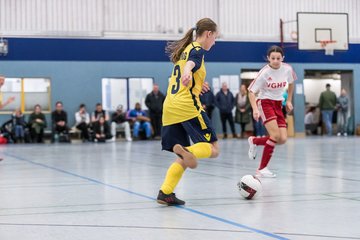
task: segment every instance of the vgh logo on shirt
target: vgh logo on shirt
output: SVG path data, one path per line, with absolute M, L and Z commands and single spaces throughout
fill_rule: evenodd
M 274 88 L 272 89 L 277 88 L 284 88 L 286 86 L 287 82 L 281 82 L 277 83 L 267 83 L 267 87 L 270 88 Z

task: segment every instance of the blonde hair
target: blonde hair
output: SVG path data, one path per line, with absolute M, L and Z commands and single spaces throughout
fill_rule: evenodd
M 195 30 L 195 32 L 196 37 L 197 37 L 201 36 L 205 31 L 209 31 L 216 32 L 217 30 L 217 26 L 215 22 L 209 18 L 204 18 L 199 20 L 196 24 L 196 26 L 188 30 L 183 38 L 177 41 L 168 42 L 165 51 L 168 55 L 170 59 L 173 63 L 175 63 L 179 60 L 182 53 L 187 46 L 193 41 L 193 36 Z

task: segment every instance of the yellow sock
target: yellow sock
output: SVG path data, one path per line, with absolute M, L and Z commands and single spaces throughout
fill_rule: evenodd
M 200 142 L 193 145 L 192 146 L 186 147 L 191 153 L 195 155 L 196 158 L 200 159 L 204 158 L 208 158 L 211 156 L 212 150 L 212 145 L 209 143 L 204 142 Z
M 169 168 L 166 175 L 165 179 L 161 187 L 161 189 L 165 194 L 169 194 L 173 192 L 178 183 L 181 178 L 184 171 L 183 167 L 178 163 L 176 162 L 174 162 Z

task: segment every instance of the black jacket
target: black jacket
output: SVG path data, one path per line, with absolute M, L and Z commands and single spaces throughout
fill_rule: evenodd
M 201 95 L 200 96 L 200 101 L 202 105 L 205 105 L 207 110 L 212 110 L 214 107 L 215 101 L 215 97 L 212 91 L 209 91 Z
M 13 126 L 21 126 L 25 127 L 26 125 L 25 119 L 23 115 L 19 116 L 19 117 L 15 115 L 12 115 L 12 118 Z
M 233 95 L 228 89 L 228 92 L 226 96 L 222 90 L 221 90 L 216 94 L 215 102 L 216 106 L 219 108 L 221 114 L 222 113 L 231 113 L 235 105 L 235 100 Z
M 149 114 L 161 114 L 162 112 L 163 107 L 163 103 L 165 99 L 165 96 L 159 91 L 157 95 L 156 95 L 152 92 L 147 95 L 145 100 L 145 104 L 148 108 L 149 110 Z
M 119 124 L 125 122 L 127 120 L 126 117 L 126 113 L 123 113 L 123 112 L 119 114 L 118 112 L 115 112 L 112 114 L 111 121 L 116 123 Z
M 42 113 L 37 114 L 34 112 L 32 113 L 31 113 L 29 117 L 28 122 L 30 126 L 35 123 L 39 125 L 42 125 L 42 127 L 46 128 L 47 126 L 46 118 L 44 114 Z M 44 122 L 41 124 L 40 124 L 36 122 L 36 119 L 40 119 Z
M 61 111 L 60 113 L 55 110 L 56 111 L 53 111 L 51 115 L 52 117 L 52 123 L 55 124 L 60 121 L 64 121 L 67 125 L 67 113 L 65 111 Z

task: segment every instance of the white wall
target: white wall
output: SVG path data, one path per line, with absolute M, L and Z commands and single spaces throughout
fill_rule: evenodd
M 223 34 L 228 38 L 251 40 L 272 40 L 279 41 L 280 36 L 279 23 L 280 18 L 287 22 L 284 26 L 284 34 L 285 40 L 290 41 L 290 33 L 297 30 L 296 17 L 296 12 L 340 12 L 349 14 L 349 22 L 350 42 L 360 42 L 360 28 L 358 24 L 360 20 L 359 14 L 360 10 L 360 1 L 354 0 L 266 0 L 220 0 L 220 23 L 222 27 Z
M 326 89 L 326 85 L 328 82 L 331 86 L 331 90 L 335 93 L 337 97 L 340 96 L 341 88 L 341 80 L 327 79 L 304 79 L 303 82 L 304 88 L 305 102 L 310 104 L 314 106 L 318 105 L 321 92 L 325 91 Z
M 13 35 L 17 36 L 22 35 L 45 36 L 53 35 L 58 36 L 92 36 L 100 36 L 103 29 L 103 14 L 102 10 L 103 6 L 103 0 L 0 0 L 0 35 Z
M 149 34 L 158 34 L 163 35 L 164 33 L 171 34 L 177 34 L 182 31 L 184 32 L 193 26 L 194 26 L 197 20 L 204 17 L 209 17 L 213 19 L 218 19 L 217 12 L 217 1 L 211 0 L 199 0 L 195 1 L 185 0 L 121 0 L 104 0 L 104 12 L 105 22 L 104 26 L 105 34 L 110 35 L 125 34 L 140 34 L 144 35 Z
M 199 18 L 206 17 L 213 18 L 219 25 L 223 40 L 232 40 L 279 41 L 279 19 L 281 18 L 286 21 L 296 20 L 296 13 L 300 11 L 321 12 L 344 12 L 349 14 L 349 22 L 350 42 L 360 42 L 360 28 L 358 24 L 360 20 L 360 1 L 356 0 L 248 0 L 113 0 L 0 0 L 0 36 L 71 36 L 125 38 L 140 38 L 161 39 L 178 38 L 181 31 L 185 31 L 194 25 Z M 290 40 L 290 32 L 296 29 L 296 22 L 290 22 L 284 26 L 285 39 Z

